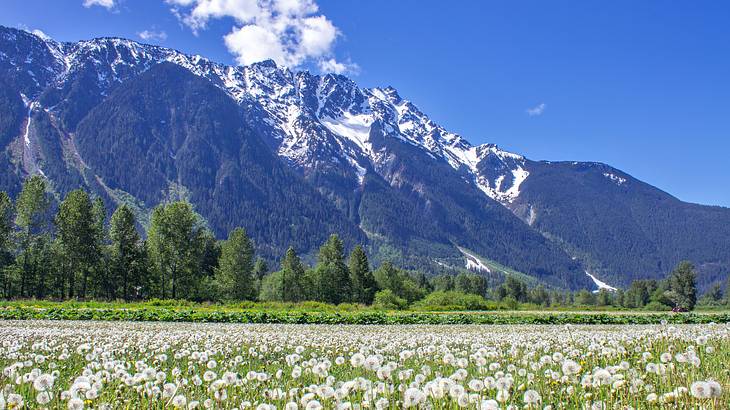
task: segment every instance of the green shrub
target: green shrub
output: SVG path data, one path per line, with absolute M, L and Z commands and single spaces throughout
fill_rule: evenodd
M 503 309 L 510 310 L 516 310 L 518 309 L 520 305 L 518 301 L 512 297 L 508 296 L 503 299 L 500 303 L 501 304 Z
M 373 306 L 379 309 L 394 310 L 399 310 L 403 309 L 407 307 L 407 301 L 404 299 L 399 297 L 389 289 L 378 291 L 375 295 Z
M 429 294 L 423 299 L 417 302 L 413 306 L 414 309 L 421 310 L 486 310 L 495 308 L 486 299 L 481 296 L 473 294 L 467 294 L 455 291 L 437 291 Z
M 528 324 L 659 324 L 663 321 L 675 324 L 683 324 L 730 323 L 730 314 L 721 312 L 704 314 L 682 313 L 621 313 L 617 314 L 603 313 L 577 313 L 573 312 L 555 313 L 510 312 L 502 313 L 465 313 L 389 312 L 368 310 L 351 312 L 343 311 L 308 311 L 298 310 L 286 311 L 240 310 L 236 311 L 208 309 L 172 309 L 165 307 L 133 308 L 71 308 L 60 304 L 55 307 L 45 308 L 17 306 L 0 308 L 0 320 L 27 320 L 31 319 L 58 320 L 148 321 L 224 323 L 352 324 Z M 398 302 L 402 307 L 405 302 L 391 293 L 385 292 L 380 298 L 384 305 L 389 299 L 392 307 Z

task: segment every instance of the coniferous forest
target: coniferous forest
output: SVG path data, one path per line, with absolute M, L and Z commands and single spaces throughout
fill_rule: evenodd
M 498 303 L 504 308 L 518 308 L 522 303 L 543 306 L 597 306 L 633 308 L 692 310 L 698 302 L 695 271 L 691 263 L 683 262 L 664 280 L 636 280 L 626 290 L 591 292 L 587 290 L 572 292 L 524 282 L 512 276 L 498 280 L 474 273 L 432 275 L 399 269 L 387 260 L 374 270 L 362 245 L 357 245 L 347 254 L 342 240 L 334 233 L 320 246 L 314 266 L 308 266 L 294 248 L 289 248 L 279 261 L 268 261 L 256 256 L 253 242 L 242 227 L 233 229 L 225 240 L 217 240 L 203 219 L 187 201 L 176 201 L 160 204 L 152 212 L 145 235 L 131 208 L 124 204 L 109 213 L 100 197 L 94 198 L 83 190 L 72 191 L 55 206 L 43 176 L 32 176 L 26 180 L 15 202 L 5 193 L 0 193 L 0 294 L 3 299 L 98 300 L 140 301 L 154 299 L 177 299 L 220 302 L 241 301 L 322 302 L 335 305 L 348 303 L 398 309 L 414 306 L 457 307 L 467 309 L 486 309 Z M 707 306 L 727 303 L 722 287 L 716 286 L 704 295 L 699 302 Z

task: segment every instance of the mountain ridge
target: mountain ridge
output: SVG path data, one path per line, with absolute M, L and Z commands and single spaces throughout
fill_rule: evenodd
M 606 164 L 568 161 L 537 161 L 503 150 L 493 144 L 472 145 L 465 138 L 438 125 L 392 87 L 361 88 L 346 76 L 293 71 L 268 61 L 246 66 L 229 66 L 167 48 L 111 37 L 64 44 L 19 30 L 0 28 L 0 80 L 18 91 L 29 114 L 25 121 L 29 141 L 21 156 L 4 147 L 8 171 L 15 163 L 17 179 L 8 178 L 1 188 L 14 192 L 23 174 L 41 172 L 58 158 L 49 178 L 61 186 L 94 185 L 102 192 L 105 178 L 99 176 L 117 164 L 101 161 L 88 169 L 84 163 L 94 150 L 77 151 L 78 127 L 120 88 L 162 63 L 174 64 L 219 88 L 241 108 L 240 122 L 335 208 L 353 232 L 351 240 L 364 235 L 371 242 L 371 252 L 400 259 L 408 266 L 433 270 L 445 259 L 455 266 L 467 264 L 458 248 L 467 247 L 487 258 L 547 280 L 550 285 L 586 286 L 591 283 L 584 271 L 622 286 L 631 277 L 658 277 L 675 259 L 701 255 L 700 267 L 707 263 L 720 266 L 709 274 L 714 282 L 725 275 L 730 256 L 721 250 L 716 261 L 678 240 L 674 250 L 665 250 L 661 235 L 678 236 L 674 230 L 662 229 L 647 235 L 647 202 L 629 198 L 662 196 L 657 191 L 676 200 L 660 202 L 678 216 L 691 212 L 683 202 L 624 173 Z M 695 211 L 705 215 L 699 231 L 717 232 L 706 244 L 714 250 L 725 233 L 728 209 L 711 210 L 707 207 Z M 624 250 L 619 242 L 636 240 L 649 255 L 638 253 L 641 264 L 613 263 Z M 590 205 L 608 199 L 638 209 L 630 219 Z M 605 244 L 607 218 L 596 212 L 603 212 L 622 224 Z M 100 118 L 81 134 L 88 136 L 99 124 Z M 138 192 L 143 197 L 160 199 L 159 193 Z M 127 123 L 109 131 L 111 137 Z M 574 192 L 565 191 L 572 183 L 577 187 Z M 144 122 L 143 127 L 160 126 Z M 598 224 L 585 222 L 594 217 Z M 160 73 L 162 83 L 168 74 Z M 576 195 L 577 201 L 565 200 Z

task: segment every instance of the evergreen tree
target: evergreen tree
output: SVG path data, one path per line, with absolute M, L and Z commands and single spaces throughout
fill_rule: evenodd
M 194 292 L 197 281 L 200 277 L 201 257 L 203 253 L 205 229 L 194 212 L 191 204 L 184 201 L 179 201 L 160 205 L 153 210 L 147 239 L 148 254 L 156 274 L 156 294 L 161 298 L 177 298 L 183 295 L 189 295 Z
M 483 276 L 471 273 L 459 273 L 453 281 L 454 290 L 460 292 L 468 294 L 474 294 L 482 296 L 486 295 L 487 287 L 486 279 Z
M 511 276 L 507 276 L 503 285 L 505 290 L 504 292 L 506 297 L 510 297 L 519 302 L 525 302 L 527 298 L 527 286 L 521 281 Z
M 389 261 L 384 261 L 381 265 L 374 273 L 378 288 L 382 290 L 386 289 L 391 290 L 394 294 L 399 295 L 402 291 L 403 286 L 402 277 L 398 269 Z
M 144 284 L 146 268 L 146 261 L 144 257 L 144 248 L 139 234 L 135 226 L 135 218 L 131 209 L 126 205 L 120 205 L 112 216 L 110 230 L 111 247 L 110 270 L 114 288 L 118 292 L 117 296 L 127 300 L 135 299 L 139 297 Z
M 219 265 L 216 271 L 216 278 L 221 294 L 218 296 L 228 300 L 254 300 L 256 297 L 256 289 L 253 274 L 253 270 L 254 250 L 251 241 L 243 228 L 237 228 L 230 232 L 227 240 L 222 243 L 221 250 L 221 256 L 219 260 Z
M 263 259 L 258 257 L 254 265 L 253 274 L 255 279 L 259 280 L 259 281 L 263 279 L 266 274 L 268 273 L 269 269 L 267 262 Z
M 653 280 L 637 280 L 632 282 L 624 297 L 624 307 L 633 308 L 640 308 L 646 306 L 650 301 L 652 293 L 654 293 L 657 288 L 657 282 Z
M 9 196 L 4 192 L 0 192 L 0 297 L 7 298 L 11 297 L 11 282 L 9 266 L 11 262 L 12 254 L 12 243 L 13 225 L 12 220 L 14 211 L 12 202 Z
M 353 291 L 352 300 L 355 302 L 370 305 L 373 301 L 374 296 L 377 291 L 377 284 L 370 268 L 367 257 L 362 247 L 358 245 L 353 250 L 349 258 L 349 268 Z
M 219 264 L 221 256 L 221 244 L 225 241 L 220 241 L 216 239 L 213 233 L 206 229 L 202 232 L 200 266 L 197 276 L 196 284 L 193 284 L 193 292 L 187 297 L 193 300 L 203 301 L 218 300 L 222 298 L 216 278 L 216 273 L 219 268 Z M 251 283 L 252 288 L 257 289 L 257 284 Z
M 407 273 L 397 268 L 391 262 L 386 261 L 374 272 L 374 276 L 379 289 L 384 290 L 390 290 L 394 294 L 410 303 L 411 303 L 425 296 L 425 289 L 419 287 L 417 281 Z
M 287 251 L 284 259 L 281 264 L 280 278 L 281 288 L 281 300 L 286 301 L 299 301 L 305 299 L 305 285 L 303 281 L 305 274 L 305 268 L 296 252 L 291 246 Z
M 719 283 L 715 283 L 702 297 L 698 303 L 698 304 L 708 306 L 717 306 L 721 304 L 723 300 L 723 294 L 722 287 Z
M 431 285 L 434 291 L 450 291 L 454 290 L 454 279 L 452 275 L 448 274 L 441 274 L 434 277 L 431 281 Z
M 676 306 L 688 310 L 693 310 L 697 300 L 696 277 L 696 273 L 691 262 L 682 260 L 671 274 L 668 283 L 669 291 L 667 294 Z
M 324 245 L 320 248 L 316 270 L 316 283 L 318 300 L 330 303 L 337 304 L 350 300 L 352 291 L 349 271 L 345 263 L 344 250 L 344 245 L 337 235 L 333 234 Z
M 433 291 L 433 289 L 425 273 L 418 271 L 415 275 L 415 279 L 417 286 L 425 292 L 429 293 Z M 486 281 L 483 277 L 482 279 L 485 286 L 483 290 L 486 291 Z
M 49 215 L 50 199 L 46 191 L 46 180 L 38 175 L 33 175 L 26 180 L 16 202 L 16 224 L 19 229 L 19 255 L 17 265 L 20 275 L 20 286 L 19 293 L 21 297 L 31 296 L 31 289 L 35 288 L 36 297 L 41 289 L 36 287 L 36 277 L 43 274 L 42 270 L 44 266 L 40 264 L 44 258 L 40 253 L 48 247 L 44 244 L 48 241 Z
M 281 262 L 281 269 L 264 277 L 261 287 L 261 299 L 269 301 L 300 301 L 305 299 L 308 295 L 307 273 L 303 264 L 293 248 L 290 246 Z

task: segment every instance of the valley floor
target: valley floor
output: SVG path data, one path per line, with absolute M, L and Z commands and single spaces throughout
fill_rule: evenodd
M 485 326 L 463 325 L 433 326 L 426 325 L 386 326 L 97 322 L 34 321 L 0 321 L 0 408 L 147 408 L 151 409 L 232 408 L 307 410 L 364 408 L 383 409 L 417 408 L 440 409 L 474 408 L 481 409 L 635 409 L 684 408 L 726 409 L 729 401 L 730 326 L 726 324 L 622 326 Z

